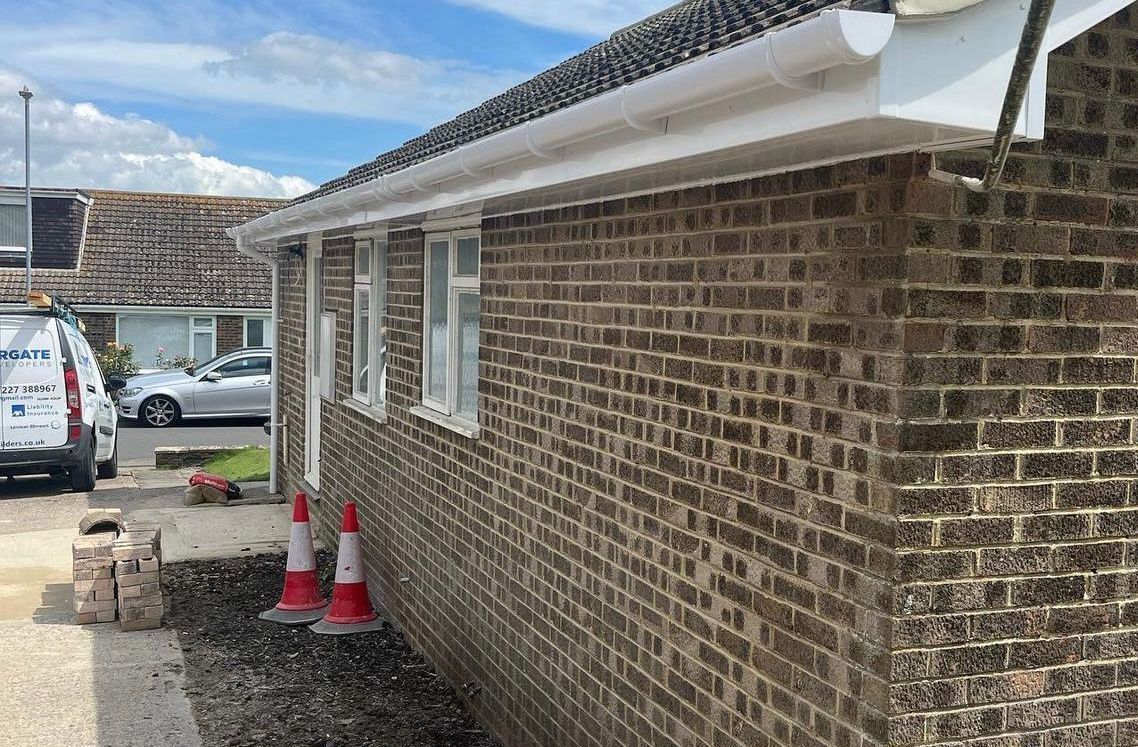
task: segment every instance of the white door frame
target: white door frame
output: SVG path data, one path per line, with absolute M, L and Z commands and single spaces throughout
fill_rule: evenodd
M 307 483 L 317 492 L 320 488 L 321 406 L 321 382 L 317 357 L 320 334 L 320 318 L 322 310 L 322 272 L 318 272 L 322 263 L 322 233 L 308 234 L 305 257 L 306 261 L 305 311 L 306 325 L 305 361 L 306 375 L 305 402 L 305 443 L 304 476 Z

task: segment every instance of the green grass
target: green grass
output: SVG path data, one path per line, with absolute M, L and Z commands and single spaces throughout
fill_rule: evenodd
M 238 449 L 222 452 L 207 461 L 204 466 L 206 472 L 219 475 L 238 483 L 250 481 L 263 481 L 268 479 L 269 471 L 269 450 L 261 447 L 246 447 Z

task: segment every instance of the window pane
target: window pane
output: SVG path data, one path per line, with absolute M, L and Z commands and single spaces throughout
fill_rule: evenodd
M 369 373 L 369 354 L 370 296 L 369 289 L 365 286 L 356 288 L 354 303 L 355 314 L 353 326 L 354 346 L 353 358 L 354 382 L 354 393 L 365 395 L 368 393 Z
M 195 317 L 193 320 L 193 326 L 196 328 L 200 328 L 209 329 L 213 327 L 214 321 L 212 317 Z
M 132 345 L 134 362 L 142 369 L 154 369 L 162 366 L 161 358 L 167 360 L 176 356 L 187 356 L 191 350 L 187 320 L 186 316 L 175 316 L 140 314 L 125 314 L 118 317 L 118 343 Z M 206 355 L 203 361 L 211 356 Z
M 358 278 L 365 279 L 368 277 L 370 270 L 370 242 L 360 242 L 356 244 L 355 274 Z
M 386 310 L 386 291 L 387 269 L 386 244 L 381 244 L 376 247 L 377 255 L 376 260 L 377 274 L 374 280 L 374 287 L 376 295 L 376 305 L 374 313 L 374 323 L 376 327 L 376 362 L 377 374 L 375 399 L 377 403 L 383 403 L 386 398 L 385 390 L 386 384 L 386 332 L 385 328 Z
M 479 238 L 476 237 L 458 238 L 458 257 L 456 274 L 466 276 L 477 276 L 479 273 L 479 251 L 480 243 Z
M 222 374 L 223 378 L 234 378 L 269 375 L 270 371 L 270 359 L 266 357 L 248 357 L 234 360 L 224 364 L 217 369 Z
M 458 298 L 458 350 L 460 366 L 460 375 L 458 392 L 457 413 L 471 420 L 477 420 L 478 390 L 479 324 L 479 295 L 475 293 L 459 293 Z
M 214 353 L 213 348 L 213 336 L 212 332 L 195 332 L 193 338 L 193 351 L 192 356 L 198 361 L 206 361 L 213 357 Z
M 17 205 L 0 205 L 0 247 L 9 247 L 26 249 L 26 216 L 24 203 Z M 35 199 L 32 206 L 36 204 Z
M 431 398 L 446 402 L 447 362 L 447 350 L 449 334 L 448 316 L 449 242 L 432 242 L 430 249 L 429 328 L 428 336 L 429 356 L 429 379 L 427 392 Z
M 261 347 L 265 345 L 265 336 L 264 332 L 266 324 L 264 320 L 260 319 L 246 319 L 246 344 L 250 347 Z

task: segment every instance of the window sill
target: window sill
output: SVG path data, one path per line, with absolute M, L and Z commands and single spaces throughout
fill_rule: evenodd
M 464 419 L 445 415 L 423 405 L 416 405 L 409 409 L 412 414 L 460 434 L 468 438 L 476 439 L 480 437 L 480 427 Z
M 387 423 L 387 414 L 384 406 L 371 406 L 353 398 L 346 398 L 341 400 L 341 404 L 350 409 L 381 424 Z

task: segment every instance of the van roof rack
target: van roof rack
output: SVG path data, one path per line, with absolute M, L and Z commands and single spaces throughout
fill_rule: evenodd
M 85 333 L 85 325 L 72 307 L 61 298 L 53 296 L 41 291 L 33 291 L 28 294 L 28 302 L 30 306 L 46 311 L 52 316 L 72 326 L 80 332 Z

